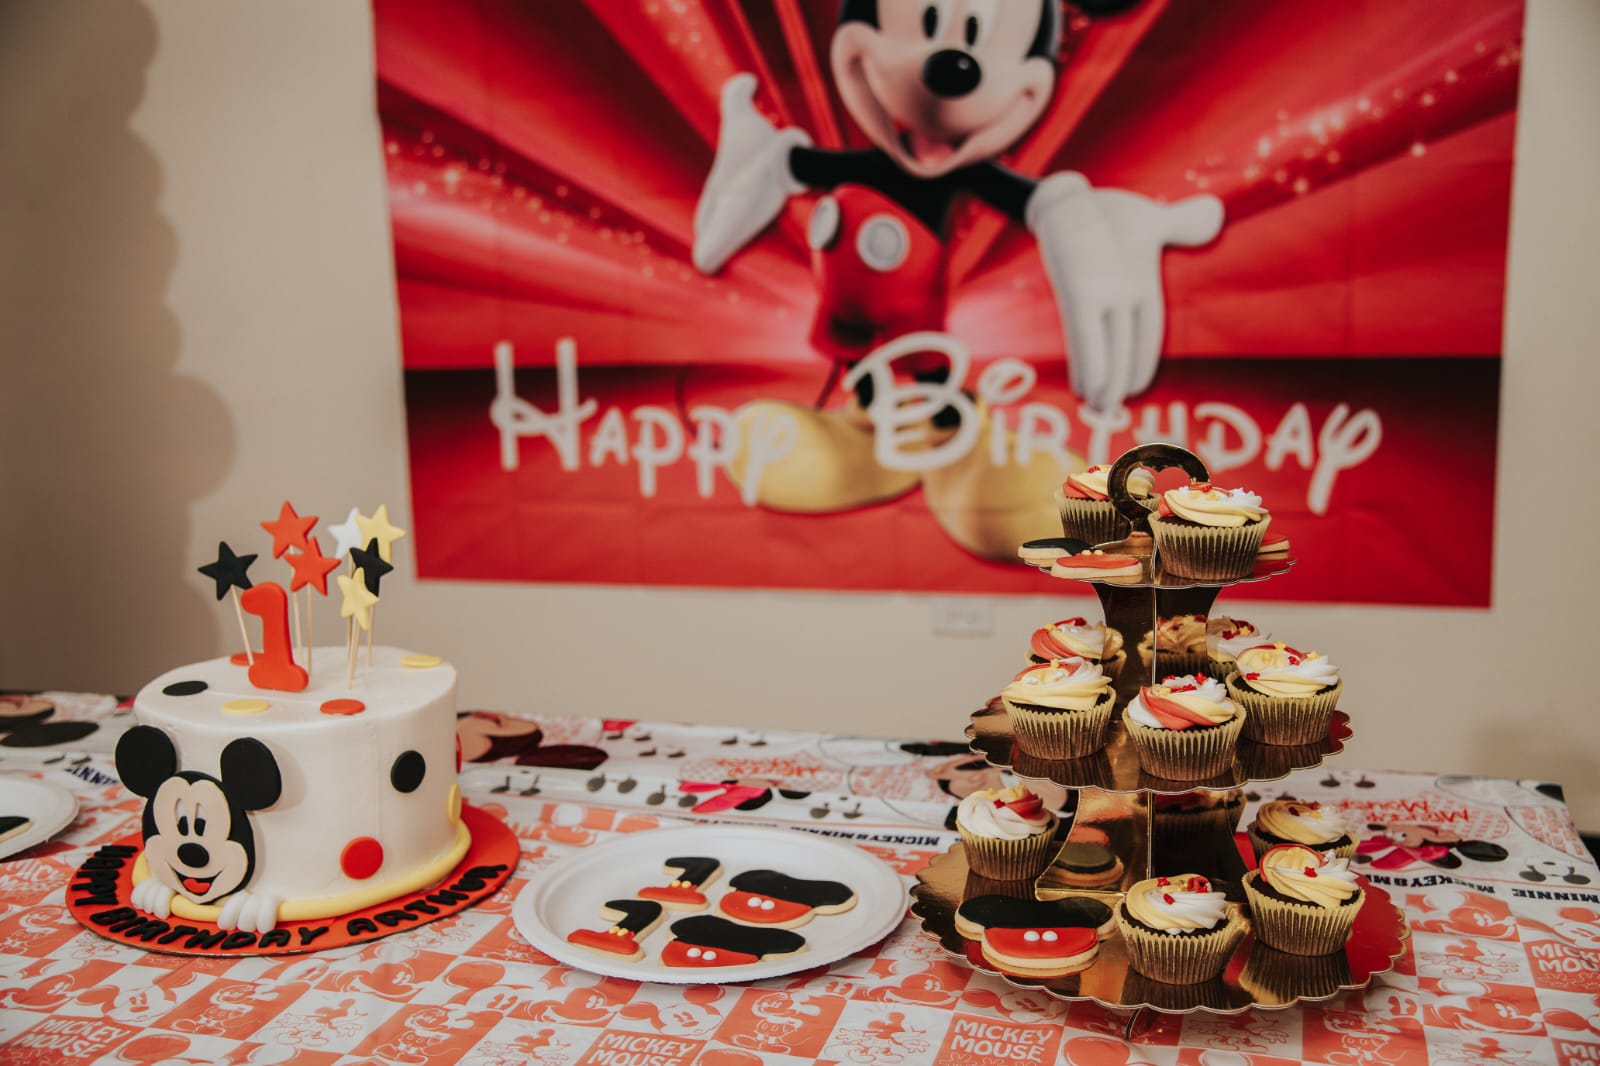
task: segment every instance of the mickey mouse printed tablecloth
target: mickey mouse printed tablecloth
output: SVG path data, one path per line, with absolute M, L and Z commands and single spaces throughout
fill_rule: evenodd
M 890 865 L 909 889 L 918 870 L 955 840 L 950 817 L 960 796 L 1004 781 L 958 742 L 870 738 L 466 711 L 459 720 L 467 801 L 503 819 L 521 843 L 520 865 L 501 891 L 463 914 L 349 948 L 285 957 L 207 960 L 152 953 L 106 941 L 74 921 L 63 903 L 68 878 L 95 848 L 134 830 L 141 801 L 116 782 L 108 752 L 131 717 L 114 698 L 50 693 L 65 742 L 0 747 L 0 772 L 28 774 L 70 787 L 80 802 L 79 818 L 60 836 L 0 863 L 0 1061 L 11 1063 L 488 1064 L 736 1066 L 818 1063 L 1066 1064 L 1070 1066 L 1279 1066 L 1290 1063 L 1554 1063 L 1563 1066 L 1600 1062 L 1600 870 L 1584 850 L 1557 788 L 1535 782 L 1320 768 L 1256 786 L 1252 802 L 1288 795 L 1339 805 L 1361 831 L 1359 867 L 1405 910 L 1412 932 L 1409 953 L 1368 988 L 1318 1004 L 1232 1015 L 1132 1013 L 1054 999 L 975 971 L 944 953 L 910 916 L 884 941 L 839 963 L 753 984 L 667 986 L 600 977 L 559 965 L 520 938 L 511 916 L 512 900 L 542 870 L 576 849 L 660 827 L 721 821 L 789 827 L 850 840 Z

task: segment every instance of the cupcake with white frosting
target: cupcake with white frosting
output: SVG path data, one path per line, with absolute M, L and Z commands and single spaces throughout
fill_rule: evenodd
M 1142 769 L 1146 774 L 1178 781 L 1205 781 L 1228 772 L 1232 766 L 1238 739 L 1247 717 L 1243 709 L 1230 700 L 1224 686 L 1214 679 L 1190 675 L 1166 678 L 1162 684 L 1142 687 L 1124 710 L 1124 724 L 1138 750 Z
M 1271 634 L 1248 621 L 1223 615 L 1211 615 L 1206 622 L 1206 652 L 1211 676 L 1223 680 L 1237 671 L 1236 659 L 1241 652 L 1249 648 L 1271 642 Z
M 1207 483 L 1197 483 L 1163 492 L 1156 514 L 1150 524 L 1155 540 L 1157 558 L 1166 573 L 1202 580 L 1227 580 L 1249 576 L 1253 569 L 1268 522 L 1268 512 L 1260 496 L 1245 489 L 1222 489 Z
M 957 807 L 956 828 L 964 844 L 969 871 L 982 877 L 999 881 L 1013 881 L 1036 878 L 1050 863 L 1058 849 L 1055 839 L 1056 816 L 1044 808 L 1041 798 L 1020 784 L 1004 790 L 982 789 L 965 797 Z
M 1105 748 L 1114 706 L 1112 682 L 1099 666 L 1078 658 L 1064 658 L 1025 668 L 1000 693 L 1020 748 L 1029 755 L 1047 759 L 1078 759 Z
M 1357 875 L 1349 869 L 1349 860 L 1325 854 L 1304 846 L 1291 844 L 1274 847 L 1262 855 L 1258 869 L 1247 874 L 1243 881 L 1257 938 L 1271 948 L 1297 955 L 1325 955 L 1340 950 L 1347 941 L 1364 900 L 1364 890 Z
M 1116 508 L 1109 495 L 1109 475 L 1112 468 L 1107 464 L 1097 464 L 1068 477 L 1053 495 L 1060 515 L 1064 535 L 1085 541 L 1091 545 L 1122 540 L 1130 533 L 1131 523 Z M 1142 468 L 1131 471 L 1126 482 L 1127 493 L 1149 509 L 1156 503 L 1153 496 L 1154 476 Z
M 1244 734 L 1248 739 L 1271 745 L 1306 745 L 1326 738 L 1332 714 L 1342 691 L 1342 679 L 1338 668 L 1318 652 L 1301 652 L 1282 642 L 1247 648 L 1236 657 L 1237 671 L 1226 679 L 1229 695 L 1250 714 Z
M 1206 878 L 1192 873 L 1143 880 L 1130 887 L 1115 914 L 1132 968 L 1154 980 L 1171 984 L 1194 984 L 1214 979 L 1222 973 L 1236 947 L 1247 931 L 1238 907 L 1229 903 L 1224 893 L 1214 890 Z
M 1358 841 L 1351 832 L 1342 811 L 1336 806 L 1304 801 L 1286 799 L 1269 801 L 1261 805 L 1246 832 L 1258 861 L 1272 847 L 1287 844 L 1295 844 L 1349 859 L 1357 853 Z
M 1030 659 L 1035 665 L 1068 658 L 1079 658 L 1098 667 L 1109 677 L 1115 680 L 1127 658 L 1122 633 L 1102 622 L 1090 624 L 1084 617 L 1074 617 L 1050 623 L 1034 631 L 1030 640 Z

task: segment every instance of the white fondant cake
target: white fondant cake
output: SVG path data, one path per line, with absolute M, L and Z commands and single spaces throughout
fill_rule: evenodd
M 456 670 L 437 658 L 379 646 L 368 667 L 364 648 L 354 683 L 347 688 L 345 648 L 316 648 L 312 683 L 301 692 L 270 691 L 249 684 L 245 666 L 220 658 L 172 670 L 147 685 L 135 699 L 138 724 L 117 745 L 117 768 L 128 788 L 147 799 L 143 823 L 144 851 L 134 870 L 134 905 L 154 913 L 215 922 L 223 928 L 266 930 L 278 922 L 346 914 L 431 885 L 449 873 L 465 852 L 470 838 L 461 820 L 455 721 Z

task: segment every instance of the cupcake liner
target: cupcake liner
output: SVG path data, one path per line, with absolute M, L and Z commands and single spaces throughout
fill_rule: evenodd
M 1114 704 L 1114 694 L 1108 689 L 1092 709 L 1080 711 L 1054 709 L 1004 700 L 1019 747 L 1028 755 L 1048 759 L 1078 759 L 1103 749 L 1106 745 Z
M 1202 673 L 1210 675 L 1211 660 L 1202 652 L 1160 649 L 1157 660 L 1152 670 L 1152 651 L 1150 646 L 1141 644 L 1138 650 L 1143 665 L 1151 677 L 1151 683 L 1158 683 L 1167 676 L 1182 676 Z
M 1225 681 L 1227 677 L 1238 673 L 1236 660 L 1222 660 L 1208 655 L 1207 662 L 1207 671 L 1208 675 L 1218 680 Z
M 1158 518 L 1151 521 L 1151 530 L 1155 540 L 1157 558 L 1166 572 L 1202 580 L 1222 580 L 1246 577 L 1252 573 L 1267 522 L 1257 520 L 1238 527 L 1211 527 L 1171 518 Z
M 1232 766 L 1236 746 L 1247 715 L 1241 707 L 1234 718 L 1220 725 L 1177 730 L 1148 727 L 1126 717 L 1124 723 L 1139 752 L 1141 767 L 1145 774 L 1177 781 L 1194 781 L 1207 780 L 1227 773 Z
M 1054 836 L 1058 821 L 1052 817 L 1049 829 L 1033 836 L 1017 839 L 979 837 L 958 826 L 958 831 L 965 846 L 969 871 L 981 877 L 997 881 L 1033 880 L 1050 864 L 1060 847 Z
M 1342 680 L 1330 688 L 1308 697 L 1275 697 L 1261 693 L 1248 685 L 1241 674 L 1236 673 L 1224 680 L 1230 695 L 1236 704 L 1246 710 L 1249 716 L 1244 733 L 1245 738 L 1268 744 L 1293 746 L 1315 743 L 1327 739 L 1330 721 L 1342 690 Z
M 1340 951 L 1318 956 L 1297 955 L 1278 950 L 1258 941 L 1251 947 L 1239 980 L 1240 987 L 1251 994 L 1257 1005 L 1285 1005 L 1304 999 L 1322 999 L 1336 994 L 1340 988 L 1353 984 L 1352 972 L 1346 954 Z
M 1246 833 L 1258 863 L 1262 855 L 1272 847 L 1280 844 L 1293 843 L 1324 853 L 1344 858 L 1353 858 L 1357 852 L 1358 842 L 1353 835 L 1347 833 L 1336 841 L 1324 843 L 1309 843 L 1298 841 L 1292 841 L 1264 836 L 1252 824 L 1246 828 Z
M 1231 906 L 1224 924 L 1212 931 L 1169 934 L 1144 927 L 1131 920 L 1124 903 L 1116 908 L 1117 921 L 1132 968 L 1148 978 L 1174 985 L 1198 984 L 1218 977 L 1226 967 L 1235 948 L 1246 933 L 1246 924 Z
M 1252 871 L 1245 876 L 1243 883 L 1251 910 L 1254 930 L 1258 940 L 1280 951 L 1303 956 L 1327 955 L 1340 950 L 1348 940 L 1355 920 L 1364 902 L 1364 896 L 1338 908 L 1326 908 L 1274 898 L 1263 893 L 1258 886 L 1260 872 Z
M 1081 540 L 1093 545 L 1122 540 L 1129 534 L 1132 525 L 1116 509 L 1110 500 L 1098 501 L 1066 497 L 1058 488 L 1054 494 L 1064 536 Z

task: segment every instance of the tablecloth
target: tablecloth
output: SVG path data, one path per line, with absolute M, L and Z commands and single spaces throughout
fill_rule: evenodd
M 24 1063 L 543 1064 L 554 1066 L 739 1066 L 820 1063 L 1060 1063 L 1075 1066 L 1284 1066 L 1295 1063 L 1600 1063 L 1600 870 L 1584 849 L 1556 787 L 1538 782 L 1345 769 L 1334 762 L 1247 790 L 1253 804 L 1286 795 L 1338 804 L 1363 831 L 1363 870 L 1405 910 L 1413 935 L 1394 972 L 1324 1003 L 1230 1015 L 1130 1012 L 1055 1000 L 949 958 L 909 915 L 886 940 L 839 963 L 751 984 L 670 986 L 599 977 L 561 965 L 531 947 L 515 929 L 511 901 L 554 862 L 603 840 L 691 822 L 738 820 L 849 839 L 892 866 L 909 890 L 917 871 L 956 840 L 949 826 L 958 797 L 1003 780 L 957 740 L 893 739 L 562 717 L 467 713 L 458 721 L 467 761 L 460 778 L 468 801 L 502 818 L 521 842 L 520 864 L 501 892 L 465 913 L 364 944 L 319 953 L 233 960 L 188 959 L 115 944 L 80 926 L 63 905 L 67 880 L 95 847 L 135 832 L 141 802 L 117 784 L 110 757 L 116 735 L 132 721 L 126 705 L 110 697 L 54 692 L 55 720 L 95 722 L 97 731 L 61 746 L 17 747 L 0 737 L 0 771 L 38 776 L 70 787 L 81 803 L 77 820 L 56 838 L 0 863 L 0 1063 Z

